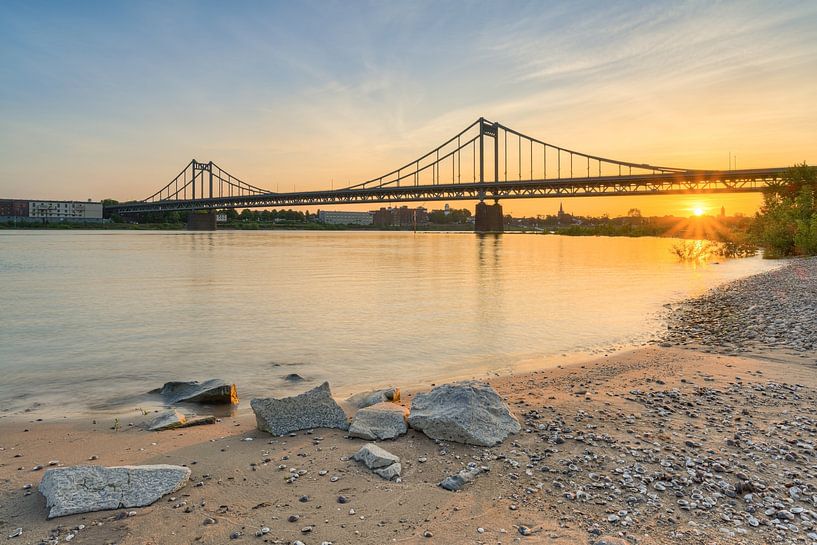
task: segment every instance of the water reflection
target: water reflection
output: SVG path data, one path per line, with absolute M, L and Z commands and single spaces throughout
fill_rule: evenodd
M 64 410 L 82 410 L 107 400 L 137 396 L 170 380 L 191 380 L 218 377 L 237 382 L 241 398 L 288 393 L 329 379 L 340 394 L 368 385 L 413 384 L 512 366 L 520 359 L 643 341 L 658 324 L 661 304 L 700 292 L 717 283 L 775 265 L 755 258 L 690 269 L 670 253 L 673 240 L 586 238 L 533 235 L 475 235 L 462 233 L 270 232 L 162 233 L 14 232 L 0 235 L 0 262 L 5 298 L 0 320 L 0 410 L 18 410 L 35 401 Z M 304 376 L 305 383 L 293 385 L 282 378 L 291 371 Z

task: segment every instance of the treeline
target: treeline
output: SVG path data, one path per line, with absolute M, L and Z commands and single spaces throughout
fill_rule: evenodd
M 797 255 L 817 255 L 817 168 L 804 163 L 790 168 L 786 171 L 781 182 L 770 186 L 764 193 L 764 200 L 761 210 L 757 213 L 750 232 L 757 243 L 764 248 L 766 257 L 783 257 Z
M 435 210 L 428 213 L 428 218 L 430 223 L 439 225 L 460 224 L 465 224 L 472 215 L 471 211 L 467 209 L 449 209 L 447 215 L 444 210 Z
M 571 236 L 623 236 L 630 237 L 653 236 L 660 236 L 665 234 L 666 230 L 663 226 L 652 224 L 651 225 L 607 222 L 605 223 L 586 225 L 569 225 L 558 230 L 559 234 Z
M 305 212 L 290 210 L 255 210 L 245 209 L 240 212 L 233 209 L 216 212 L 225 214 L 228 222 L 281 223 L 306 223 L 309 219 L 315 217 Z M 186 223 L 189 212 L 181 211 L 173 211 L 169 212 L 149 212 L 130 215 L 123 217 L 113 213 L 109 218 L 115 223 L 131 222 L 169 225 Z

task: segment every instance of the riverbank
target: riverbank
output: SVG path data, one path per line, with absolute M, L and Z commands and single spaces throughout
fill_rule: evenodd
M 813 358 L 817 345 L 817 257 L 792 259 L 786 267 L 745 278 L 718 287 L 701 297 L 674 306 L 667 318 L 667 330 L 663 337 L 665 343 L 678 346 L 699 346 L 710 351 L 733 354 L 744 353 L 762 355 L 770 350 L 804 358 Z
M 491 449 L 434 441 L 415 431 L 381 445 L 403 460 L 402 483 L 387 482 L 347 459 L 364 443 L 336 430 L 315 430 L 277 439 L 256 429 L 253 414 L 244 410 L 213 425 L 159 433 L 143 431 L 139 426 L 149 415 L 122 421 L 118 432 L 107 422 L 84 419 L 19 419 L 0 421 L 0 531 L 9 536 L 19 526 L 24 530 L 12 543 L 47 543 L 50 535 L 80 543 L 156 544 L 233 542 L 262 543 L 448 543 L 596 543 L 603 536 L 619 536 L 619 544 L 817 543 L 817 484 L 813 476 L 817 420 L 817 377 L 813 352 L 790 353 L 786 344 L 762 351 L 762 337 L 750 357 L 703 353 L 718 347 L 714 338 L 711 346 L 651 347 L 579 363 L 491 379 L 522 425 L 522 432 Z M 46 521 L 44 500 L 35 489 L 49 460 L 66 466 L 87 463 L 107 465 L 162 463 L 187 465 L 193 472 L 189 486 L 146 508 L 75 515 Z M 673 313 L 670 323 L 694 336 L 705 313 L 717 311 L 719 293 L 741 302 L 768 297 L 772 285 L 777 303 L 736 311 L 731 316 L 769 312 L 770 323 L 803 310 L 801 298 L 813 303 L 813 261 L 802 260 L 785 268 L 741 280 L 678 307 L 699 309 L 699 313 Z M 462 469 L 470 461 L 491 468 L 461 492 L 451 493 L 437 486 L 442 479 Z M 284 483 L 292 470 L 307 472 L 293 483 Z M 410 407 L 412 395 L 407 393 L 401 403 Z M 270 533 L 255 537 L 264 526 Z
M 82 420 L 3 423 L 0 432 L 0 528 L 6 536 L 19 526 L 25 531 L 14 543 L 39 543 L 50 536 L 75 534 L 75 543 L 226 543 L 236 531 L 243 542 L 366 543 L 593 543 L 602 535 L 624 535 L 630 543 L 754 543 L 791 542 L 812 530 L 814 483 L 807 468 L 813 461 L 817 383 L 812 366 L 800 361 L 772 361 L 698 353 L 691 350 L 648 348 L 593 361 L 492 380 L 523 426 L 523 431 L 494 449 L 435 442 L 417 432 L 380 444 L 403 460 L 403 482 L 386 482 L 348 459 L 363 443 L 337 430 L 315 430 L 277 439 L 256 430 L 253 414 L 244 413 L 210 426 L 154 433 L 141 430 L 137 417 L 114 432 L 107 423 Z M 190 485 L 146 508 L 75 515 L 46 521 L 44 500 L 35 490 L 43 471 L 32 469 L 53 460 L 62 465 L 171 463 L 192 468 Z M 491 469 L 459 494 L 445 491 L 436 484 L 472 460 Z M 283 482 L 292 469 L 307 472 L 293 484 Z M 264 526 L 271 530 L 263 539 L 254 535 Z M 521 536 L 519 527 L 531 528 L 533 536 Z M 411 394 L 402 403 L 410 406 Z

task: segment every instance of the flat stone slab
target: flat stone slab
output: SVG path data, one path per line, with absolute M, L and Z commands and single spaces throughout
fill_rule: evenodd
M 370 391 L 355 394 L 345 400 L 346 404 L 355 409 L 360 409 L 384 402 L 396 402 L 400 401 L 400 389 L 395 387 Z
M 401 470 L 401 466 L 399 457 L 372 443 L 369 443 L 360 448 L 350 459 L 361 463 L 381 477 L 387 480 L 391 480 L 400 477 Z
M 424 433 L 431 438 L 481 446 L 493 446 L 499 444 L 511 433 L 519 433 L 521 426 L 497 393 L 488 383 L 477 381 L 463 381 L 434 387 L 430 392 L 418 394 L 413 398 L 408 422 L 411 427 Z
M 201 383 L 197 381 L 177 381 L 165 383 L 161 388 L 150 391 L 149 393 L 161 395 L 168 404 L 184 403 L 219 404 L 230 404 L 237 405 L 239 401 L 235 384 L 230 384 L 218 379 L 211 379 Z
M 186 422 L 179 428 L 186 428 L 203 425 L 215 424 L 217 420 L 215 416 L 204 416 L 200 417 L 192 417 L 186 420 Z
M 148 423 L 148 431 L 162 431 L 182 427 L 187 421 L 186 417 L 181 413 L 175 410 L 170 410 L 157 415 L 152 421 Z
M 408 409 L 390 402 L 382 402 L 359 410 L 355 415 L 349 428 L 349 436 L 371 440 L 393 439 L 407 432 L 407 423 Z
M 343 410 L 332 397 L 328 382 L 325 382 L 319 386 L 299 395 L 283 398 L 256 398 L 251 401 L 251 407 L 256 417 L 258 429 L 275 435 L 283 435 L 294 431 L 318 428 L 335 428 L 345 430 L 349 428 L 348 418 Z
M 177 491 L 185 485 L 191 473 L 189 468 L 172 465 L 145 465 L 112 467 L 94 466 L 78 466 L 50 469 L 45 472 L 38 489 L 46 499 L 49 519 L 67 515 L 97 511 L 150 505 L 165 495 Z

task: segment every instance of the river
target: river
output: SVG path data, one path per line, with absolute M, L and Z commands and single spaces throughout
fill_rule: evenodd
M 0 231 L 0 415 L 20 414 L 27 409 L 52 414 L 83 414 L 108 411 L 123 400 L 136 406 L 139 395 L 168 381 L 219 377 L 236 383 L 244 403 L 254 396 L 283 395 L 329 380 L 335 392 L 342 394 L 377 385 L 423 385 L 450 378 L 509 372 L 531 365 L 556 365 L 576 353 L 600 354 L 643 344 L 662 324 L 664 305 L 698 294 L 720 283 L 772 268 L 777 264 L 753 258 L 702 264 L 679 263 L 671 253 L 672 239 L 583 237 L 508 234 L 478 237 L 470 233 L 227 231 L 213 233 L 106 231 Z M 295 385 L 283 378 L 293 372 L 307 380 Z

